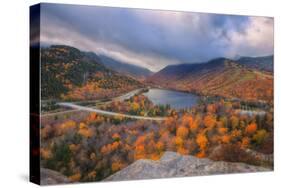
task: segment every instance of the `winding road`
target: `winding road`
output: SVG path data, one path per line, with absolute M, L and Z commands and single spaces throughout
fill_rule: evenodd
M 164 121 L 165 119 L 165 117 L 152 117 L 140 116 L 125 114 L 114 112 L 107 111 L 94 108 L 82 106 L 80 105 L 67 102 L 61 102 L 56 104 L 62 107 L 73 108 L 71 109 L 86 111 L 99 113 L 98 114 L 113 116 L 117 116 L 129 118 L 134 119 L 152 120 L 155 121 Z
M 114 116 L 118 116 L 133 119 L 151 120 L 154 121 L 164 121 L 165 119 L 165 117 L 152 117 L 142 116 L 132 115 L 114 112 L 107 111 L 98 109 L 99 108 L 92 107 L 88 107 L 80 105 L 78 104 L 85 101 L 77 101 L 79 102 L 61 102 L 55 103 L 58 105 L 62 107 L 70 108 L 73 110 L 68 110 L 60 112 L 56 112 L 42 115 L 40 116 L 51 116 L 61 114 L 70 113 L 68 112 L 82 111 L 95 112 L 102 115 Z M 120 96 L 114 98 L 107 102 L 118 101 L 122 101 L 128 99 L 138 93 L 142 91 L 143 88 L 139 88 L 141 89 L 136 89 L 130 92 Z M 87 102 L 95 102 L 93 101 L 86 101 Z

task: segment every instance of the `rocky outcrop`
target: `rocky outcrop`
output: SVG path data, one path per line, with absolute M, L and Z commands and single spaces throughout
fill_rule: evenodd
M 103 180 L 106 181 L 112 181 L 129 180 L 146 179 L 159 178 L 180 177 L 187 176 L 210 175 L 218 174 L 237 173 L 255 172 L 266 171 L 271 171 L 272 169 L 256 166 L 249 165 L 244 163 L 234 163 L 219 161 L 214 161 L 207 159 L 197 158 L 193 156 L 183 156 L 177 153 L 173 152 L 165 152 L 161 159 L 157 161 L 149 160 L 145 159 L 137 161 L 127 167 Z
M 42 185 L 46 185 L 61 184 L 70 183 L 70 180 L 65 176 L 60 173 L 49 169 L 41 168 L 40 171 L 41 180 L 40 183 Z

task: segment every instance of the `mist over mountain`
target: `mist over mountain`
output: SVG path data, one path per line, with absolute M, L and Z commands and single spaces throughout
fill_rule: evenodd
M 114 59 L 110 57 L 104 55 L 100 55 L 99 58 L 101 59 L 101 63 L 107 67 L 120 73 L 134 77 L 139 79 L 143 79 L 148 76 L 150 76 L 154 73 L 153 72 L 146 68 L 141 67 L 136 65 L 125 63 Z

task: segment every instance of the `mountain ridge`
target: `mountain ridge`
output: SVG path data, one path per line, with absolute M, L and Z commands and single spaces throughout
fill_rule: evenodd
M 246 100 L 262 100 L 272 102 L 273 100 L 273 77 L 272 73 L 250 68 L 247 66 L 243 65 L 236 61 L 225 58 L 218 58 L 208 61 L 207 63 L 187 64 L 171 65 L 164 68 L 147 79 L 146 82 L 150 85 L 190 92 L 194 92 L 203 95 L 223 96 L 229 98 L 240 98 Z
M 253 57 L 241 57 L 236 61 L 238 62 L 243 65 L 244 65 L 249 68 L 257 69 L 257 70 L 273 72 L 273 65 L 274 55 L 267 55 L 269 56 Z
M 107 68 L 100 62 L 98 58 L 91 57 L 86 53 L 76 48 L 64 45 L 54 45 L 45 48 L 41 48 L 41 81 L 42 99 L 51 99 L 74 100 L 94 99 L 98 99 L 116 96 L 120 94 L 131 90 L 140 87 L 142 84 L 138 81 Z

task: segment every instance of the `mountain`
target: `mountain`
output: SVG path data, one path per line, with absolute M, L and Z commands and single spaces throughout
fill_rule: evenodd
M 153 75 L 146 80 L 147 83 L 154 86 L 159 86 L 184 91 L 197 93 L 203 95 L 222 96 L 230 98 L 239 98 L 247 100 L 263 100 L 272 102 L 273 98 L 273 77 L 272 73 L 251 69 L 232 60 L 224 58 L 217 58 L 205 63 L 171 65 L 166 67 Z
M 42 99 L 78 100 L 97 99 L 113 97 L 141 86 L 141 83 L 127 76 L 122 75 L 114 71 L 109 69 L 99 62 L 99 59 L 88 55 L 88 54 L 70 46 L 58 45 L 54 45 L 52 46 L 41 49 L 41 89 Z
M 258 57 L 242 57 L 237 60 L 237 62 L 248 67 L 249 68 L 265 71 L 273 72 L 273 62 L 274 56 L 272 55 L 268 56 Z
M 130 64 L 124 63 L 109 57 L 108 56 L 100 55 L 101 63 L 107 67 L 113 70 L 126 75 L 139 79 L 143 79 L 153 74 L 149 69 L 143 68 L 142 67 Z

